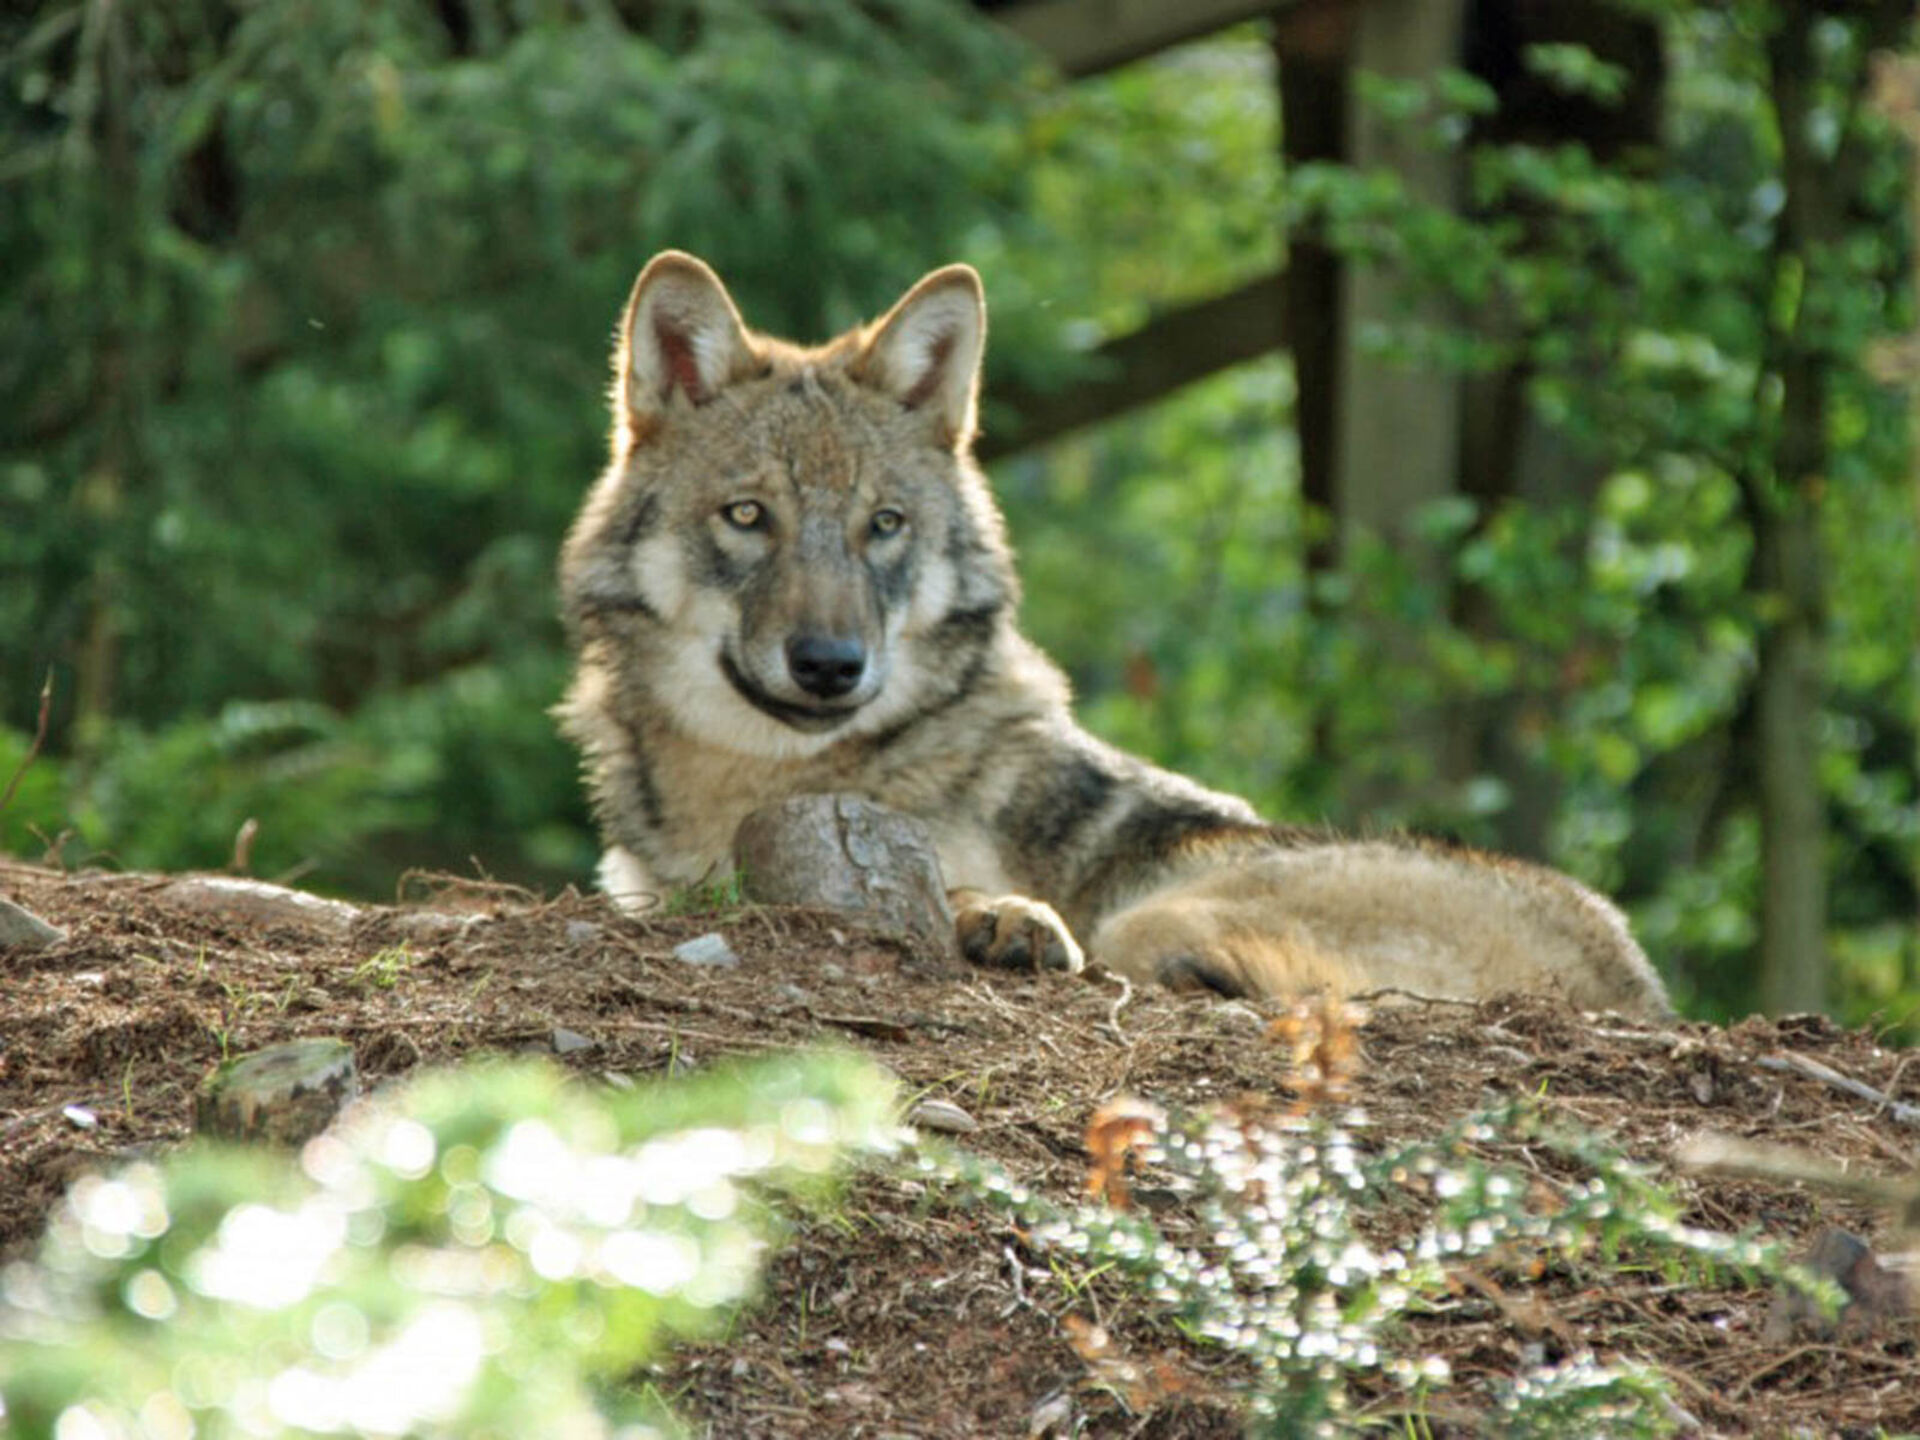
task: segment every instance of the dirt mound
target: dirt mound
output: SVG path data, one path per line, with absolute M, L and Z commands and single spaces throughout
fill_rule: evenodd
M 587 1071 L 645 1075 L 743 1053 L 832 1041 L 869 1052 L 918 1095 L 948 1099 L 979 1122 L 965 1143 L 1064 1200 L 1086 1182 L 1085 1125 L 1097 1105 L 1123 1091 L 1183 1107 L 1279 1089 L 1288 1061 L 1265 1034 L 1272 1009 L 1067 978 L 929 974 L 893 944 L 821 913 L 756 909 L 636 921 L 574 894 L 550 901 L 480 886 L 441 891 L 430 908 L 333 909 L 209 899 L 167 877 L 62 874 L 0 862 L 0 892 L 69 932 L 51 949 L 0 953 L 0 1255 L 24 1253 L 62 1185 L 80 1169 L 186 1137 L 196 1081 L 221 1055 L 310 1034 L 348 1039 L 371 1080 L 483 1052 L 541 1050 Z M 721 1344 L 682 1351 L 655 1382 L 687 1418 L 722 1436 L 1024 1436 L 1043 1406 L 1073 1406 L 1090 1435 L 1187 1437 L 1236 1435 L 1227 1361 L 1190 1347 L 1118 1283 L 1068 1284 L 988 1212 L 933 1203 L 917 1182 L 888 1176 L 859 1181 L 838 1221 L 805 1223 L 773 1264 L 765 1297 Z M 1813 1060 L 1895 1102 L 1920 1102 L 1920 1071 L 1906 1054 L 1816 1019 L 1657 1029 L 1536 1000 L 1378 1005 L 1365 1026 L 1359 1097 L 1381 1142 L 1423 1136 L 1495 1096 L 1531 1096 L 1664 1172 L 1676 1143 L 1703 1130 L 1798 1146 L 1860 1173 L 1899 1177 L 1911 1170 L 1914 1134 L 1900 1106 L 1856 1097 L 1778 1057 Z M 1676 1400 L 1712 1434 L 1838 1434 L 1920 1430 L 1920 1364 L 1908 1324 L 1781 1341 L 1764 1333 L 1772 1297 L 1762 1290 L 1699 1289 L 1662 1274 L 1572 1268 L 1513 1295 L 1466 1290 L 1418 1321 L 1420 1345 L 1451 1361 L 1458 1381 L 1423 1417 L 1437 1434 L 1472 1416 L 1478 1379 L 1558 1356 L 1569 1333 L 1607 1359 L 1645 1360 L 1674 1378 Z M 1882 1251 L 1902 1248 L 1884 1213 L 1797 1186 L 1666 1174 L 1693 1224 L 1805 1242 L 1828 1225 L 1854 1231 Z M 1076 1346 L 1072 1318 L 1099 1321 L 1121 1347 L 1178 1377 L 1147 1400 L 1103 1383 Z M 719 931 L 739 963 L 695 965 L 673 956 L 675 945 Z

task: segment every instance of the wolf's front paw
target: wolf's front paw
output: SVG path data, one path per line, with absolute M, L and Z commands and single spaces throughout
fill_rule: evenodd
M 976 891 L 955 891 L 949 896 L 956 914 L 956 931 L 962 954 L 973 964 L 1013 969 L 1056 970 L 1075 974 L 1084 968 L 1084 955 L 1062 919 L 1045 903 L 1020 896 L 991 897 Z

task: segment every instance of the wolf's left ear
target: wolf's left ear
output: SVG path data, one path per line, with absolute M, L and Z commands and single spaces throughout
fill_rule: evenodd
M 853 366 L 856 377 L 895 397 L 905 409 L 926 415 L 939 445 L 963 449 L 975 435 L 979 369 L 985 336 L 985 305 L 979 276 L 970 266 L 955 264 L 930 273 L 914 286 L 874 327 Z

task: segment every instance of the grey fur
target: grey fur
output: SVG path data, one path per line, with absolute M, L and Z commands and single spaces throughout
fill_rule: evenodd
M 984 311 L 978 278 L 963 266 L 934 272 L 877 323 L 810 350 L 746 331 L 719 280 L 698 260 L 669 251 L 643 270 L 627 307 L 616 357 L 613 455 L 563 548 L 561 595 L 579 666 L 560 721 L 579 748 L 607 848 L 602 883 L 627 901 L 730 868 L 733 830 L 750 810 L 789 795 L 850 790 L 919 818 L 932 831 L 969 955 L 1079 967 L 1082 948 L 1119 972 L 1235 993 L 1398 990 L 1469 997 L 1509 990 L 1560 991 L 1582 1006 L 1665 1014 L 1666 993 L 1615 907 L 1566 876 L 1526 863 L 1410 839 L 1358 841 L 1264 822 L 1247 804 L 1113 750 L 1073 723 L 1065 678 L 1014 627 L 1019 591 L 999 512 L 971 455 Z M 814 695 L 794 674 L 795 637 L 830 637 L 861 665 L 846 695 Z

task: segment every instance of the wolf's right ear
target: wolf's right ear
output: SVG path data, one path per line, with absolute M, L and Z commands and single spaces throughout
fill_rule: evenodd
M 729 383 L 752 372 L 758 364 L 754 349 L 734 303 L 714 271 L 699 259 L 682 252 L 668 250 L 654 257 L 637 278 L 622 322 L 617 360 L 616 415 L 637 436 L 652 428 L 681 397 L 690 405 L 704 404 Z
M 871 328 L 853 367 L 856 377 L 893 395 L 905 409 L 925 415 L 941 445 L 962 448 L 971 442 L 976 431 L 979 375 L 985 332 L 985 307 L 980 277 L 970 266 L 955 264 L 928 274 Z

